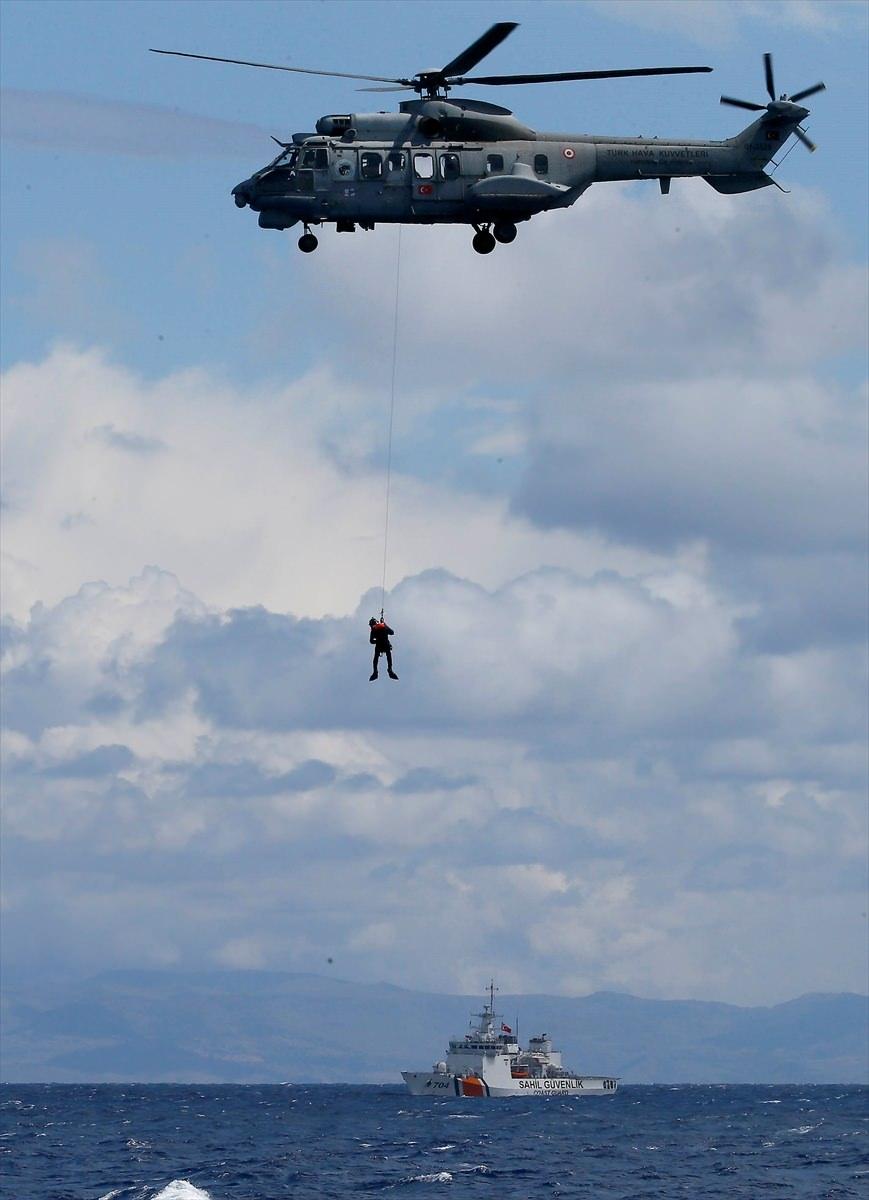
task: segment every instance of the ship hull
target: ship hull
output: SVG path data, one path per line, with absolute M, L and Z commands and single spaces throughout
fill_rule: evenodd
M 506 1083 L 501 1081 L 497 1084 L 487 1082 L 483 1076 L 467 1078 L 453 1074 L 445 1073 L 407 1071 L 401 1073 L 409 1090 L 414 1095 L 432 1095 L 447 1097 L 503 1098 L 513 1096 L 556 1096 L 611 1095 L 617 1090 L 617 1079 L 587 1076 L 566 1078 L 515 1078 Z

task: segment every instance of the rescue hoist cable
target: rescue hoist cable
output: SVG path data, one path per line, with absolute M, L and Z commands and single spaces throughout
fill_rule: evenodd
M 401 245 L 402 227 L 399 223 L 396 255 L 393 322 L 389 420 L 388 424 L 384 532 L 382 581 L 381 588 L 381 622 L 384 616 L 385 589 L 387 566 L 391 481 L 392 451 L 396 386 L 397 351 L 399 312 Z

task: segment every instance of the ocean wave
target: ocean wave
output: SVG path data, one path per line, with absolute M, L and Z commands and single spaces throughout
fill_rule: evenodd
M 186 1180 L 181 1179 L 171 1181 L 167 1186 L 154 1196 L 152 1200 L 211 1200 L 210 1194 L 198 1188 Z
M 407 1183 L 417 1183 L 421 1182 L 428 1183 L 449 1183 L 453 1181 L 453 1175 L 448 1171 L 442 1171 L 433 1173 L 423 1174 L 409 1177 L 401 1182 Z

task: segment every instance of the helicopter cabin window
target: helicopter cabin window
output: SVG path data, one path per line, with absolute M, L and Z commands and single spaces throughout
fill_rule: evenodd
M 486 166 L 487 174 L 497 174 L 503 172 L 504 168 L 504 159 L 502 154 L 488 154 L 486 162 Z
M 302 161 L 302 166 L 306 168 L 311 168 L 319 170 L 324 170 L 328 168 L 328 150 L 324 147 L 319 148 L 310 148 L 305 150 Z
M 440 156 L 440 161 L 441 175 L 444 180 L 453 180 L 459 178 L 461 171 L 461 167 L 459 155 L 454 153 L 445 153 Z
M 434 160 L 432 155 L 428 153 L 416 153 L 413 158 L 414 172 L 417 178 L 427 180 L 432 179 L 434 175 Z
M 364 152 L 360 155 L 360 173 L 363 179 L 378 179 L 382 177 L 383 171 L 383 162 L 380 153 L 368 151 Z
M 548 155 L 544 154 L 536 154 L 534 157 L 534 170 L 539 175 L 544 175 L 548 173 L 549 169 L 549 164 Z
M 397 172 L 405 170 L 406 162 L 404 152 L 391 152 L 387 158 L 387 172 Z

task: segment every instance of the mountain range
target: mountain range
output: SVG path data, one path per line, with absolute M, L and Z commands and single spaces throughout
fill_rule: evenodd
M 447 1040 L 465 1030 L 471 1011 L 479 1011 L 483 997 L 431 994 L 384 984 L 360 984 L 319 975 L 252 971 L 117 971 L 40 991 L 8 986 L 3 999 L 3 1031 L 0 1076 L 4 1082 L 255 1082 L 396 1083 L 403 1068 L 425 1069 L 444 1056 Z M 624 1083 L 869 1083 L 869 1011 L 866 997 L 855 994 L 811 994 L 769 1007 L 745 1007 L 708 1001 L 645 999 L 614 991 L 579 997 L 498 994 L 495 1005 L 512 1027 L 518 1015 L 521 1041 L 541 1031 L 551 1034 L 568 1067 L 581 1072 L 618 1075 Z

